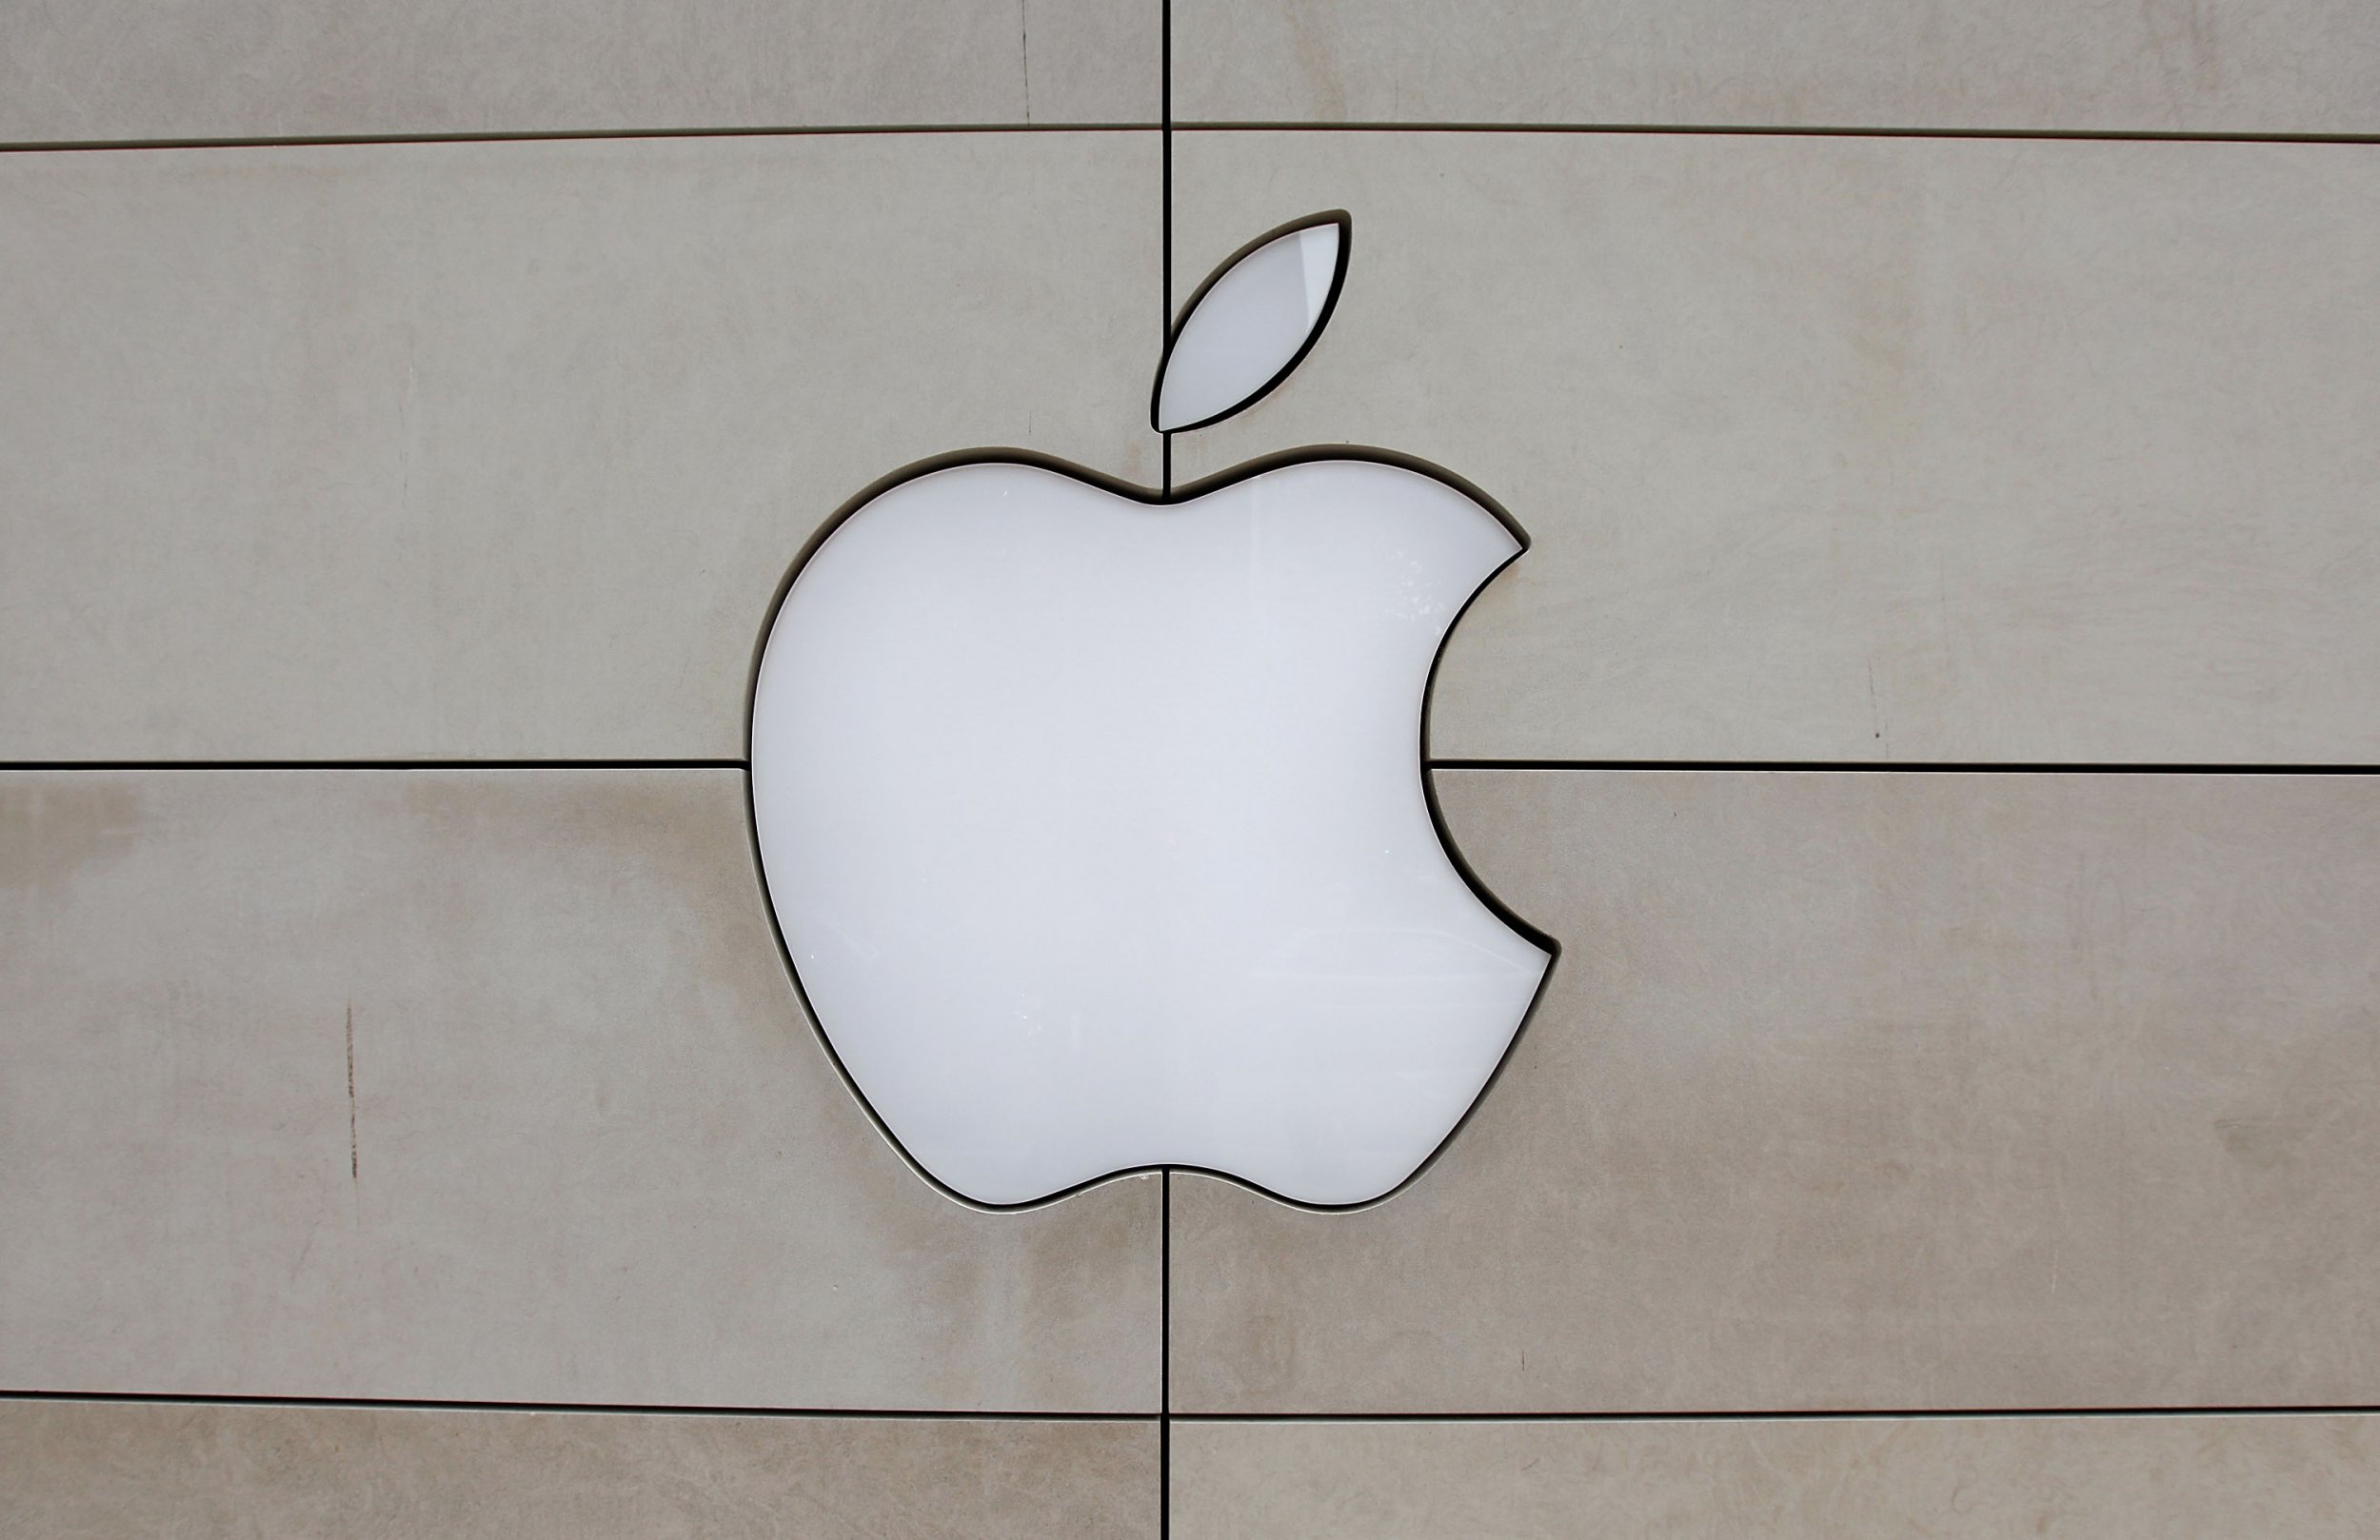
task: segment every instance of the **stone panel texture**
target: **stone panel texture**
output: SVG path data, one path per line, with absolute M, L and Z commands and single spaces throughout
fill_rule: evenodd
M 796 1535 L 805 1540 L 1033 1540 L 1061 1535 L 1095 1540 L 1148 1540 L 1158 1534 L 1158 1433 L 1151 1423 L 670 1414 L 0 1400 L 0 1531 L 46 1540 L 114 1540 L 133 1534 L 193 1540 L 304 1540 L 325 1535 L 486 1540 L 736 1540 Z
M 1156 133 L 875 135 L 0 154 L 0 330 L 10 342 L 0 416 L 0 757 L 12 761 L 740 758 L 752 658 L 776 587 L 813 533 L 869 484 L 918 461 L 987 444 L 1037 450 L 1153 484 L 1160 455 L 1142 405 L 1158 348 L 1160 148 Z
M 2369 776 L 1517 771 L 1441 772 L 1438 792 L 1450 830 L 1484 881 L 1563 947 L 1535 1016 L 1473 1122 L 1418 1183 L 1375 1209 L 1316 1217 L 1207 1177 L 1173 1179 L 1170 1387 L 1176 1411 L 1220 1413 L 1563 1413 L 2380 1404 L 2380 1212 L 2368 1199 L 2380 1131 L 2380 780 Z
M 1161 111 L 1160 8 L 1134 0 L 706 0 L 590 11 L 563 0 L 506 0 L 462 6 L 289 4 L 289 0 L 198 0 L 164 7 L 126 0 L 78 0 L 72 4 L 28 3 L 0 10 L 0 143 L 92 142 L 670 131 L 970 125 L 1154 124 Z
M 2370 146 L 1755 136 L 1304 131 L 1175 134 L 1175 286 L 1181 293 L 1249 235 L 1318 207 L 1345 207 L 1355 221 L 1347 286 L 1316 350 L 1257 410 L 1174 442 L 1176 475 L 1194 478 L 1287 447 L 1354 441 L 1413 453 L 1475 482 L 1530 532 L 1534 546 L 1476 602 L 1446 654 L 1432 709 L 1432 752 L 1448 758 L 2288 764 L 2380 762 L 2380 560 L 2372 512 L 2380 468 L 2380 290 L 2363 280 L 2380 255 L 2380 154 Z
M 2356 0 L 2107 4 L 1696 0 L 692 0 L 643 8 L 31 0 L 0 23 L 0 1534 L 1072 1536 L 1774 1535 L 2232 1540 L 2380 1533 L 2380 9 Z M 1424 754 L 1460 857 L 1562 953 L 1502 1076 L 1438 1162 L 1384 1204 L 1318 1214 L 1191 1173 L 1118 1179 L 1034 1212 L 987 1214 L 937 1191 L 879 1135 L 801 1011 L 762 897 L 743 763 L 752 663 L 772 596 L 823 523 L 883 477 L 943 456 L 1014 447 L 1152 488 L 1296 448 L 1348 443 L 1409 454 L 1474 483 L 1534 540 L 1462 618 L 1436 678 Z M 1168 311 L 1259 231 L 1329 208 L 1353 218 L 1348 282 L 1319 346 L 1254 409 L 1165 444 L 1146 421 Z
M 1776 8 L 1731 0 L 1504 0 L 1490 7 L 1428 0 L 1173 0 L 1174 111 L 1179 122 L 1582 125 L 1996 131 L 2369 135 L 2380 130 L 2380 16 L 2357 0 L 2203 0 L 2191 4 L 2033 6 L 2022 0 L 1830 0 Z
M 2370 1415 L 2189 1415 L 2166 1417 L 1913 1418 L 1727 1422 L 1181 1424 L 1173 1431 L 1171 1533 L 1182 1540 L 1428 1540 L 1485 1534 L 1516 1540 L 1614 1534 L 1661 1540 L 1755 1534 L 1769 1540 L 1996 1540 L 2011 1536 L 2090 1536 L 2096 1540 L 2252 1540 L 2281 1532 L 2310 1540 L 2351 1540 L 2380 1527 L 2380 1425 Z
M 131 1393 L 834 1409 L 1145 1412 L 1157 1407 L 1160 1220 L 1155 1178 L 1120 1181 L 1029 1214 L 985 1214 L 946 1199 L 901 1162 L 843 1084 L 801 1008 L 778 952 L 752 861 L 742 773 L 732 770 L 0 772 L 0 1389 Z

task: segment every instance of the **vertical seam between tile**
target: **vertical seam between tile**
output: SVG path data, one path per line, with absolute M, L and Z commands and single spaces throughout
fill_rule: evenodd
M 1159 0 L 1160 30 L 1160 359 L 1164 360 L 1173 324 L 1173 153 L 1171 0 Z M 1170 1540 L 1171 1291 L 1170 1226 L 1171 1168 L 1160 1167 L 1160 1276 L 1159 1449 L 1160 1483 L 1159 1540 Z M 1169 501 L 1173 492 L 1171 433 L 1160 430 L 1160 493 Z

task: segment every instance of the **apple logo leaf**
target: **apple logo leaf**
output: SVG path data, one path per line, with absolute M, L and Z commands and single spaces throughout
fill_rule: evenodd
M 1279 385 L 1312 348 L 1336 306 L 1347 269 L 1352 221 L 1345 211 L 1332 210 L 1306 217 L 1261 235 L 1226 260 L 1193 294 L 1171 333 L 1152 398 L 1152 424 L 1165 433 L 1204 427 L 1242 410 Z

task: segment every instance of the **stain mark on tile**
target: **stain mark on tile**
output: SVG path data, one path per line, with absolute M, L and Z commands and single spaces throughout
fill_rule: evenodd
M 10 777 L 0 787 L 0 890 L 23 895 L 43 905 L 56 902 L 79 879 L 117 861 L 132 849 L 146 819 L 138 789 L 113 777 L 76 772 L 72 777 L 38 773 Z
M 1029 0 L 1020 0 L 1020 39 L 1023 97 L 1023 121 L 1029 126 L 1032 122 L 1029 39 Z
M 360 1182 L 360 1146 L 355 1088 L 355 1058 L 353 1009 L 351 999 L 347 1005 L 346 1017 L 347 1087 L 349 1105 L 350 1158 L 350 1182 Z

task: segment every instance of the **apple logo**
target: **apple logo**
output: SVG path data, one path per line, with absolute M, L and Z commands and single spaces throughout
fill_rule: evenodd
M 750 707 L 750 805 L 764 888 L 797 984 L 843 1073 L 890 1139 L 948 1194 L 985 1207 L 1039 1203 L 1127 1171 L 1187 1167 L 1233 1178 L 1294 1204 L 1343 1208 L 1394 1193 L 1445 1143 L 1499 1068 L 1549 970 L 1553 945 L 1509 916 L 1458 866 L 1445 840 L 1421 760 L 1427 691 L 1443 641 L 1473 596 L 1525 546 L 1510 521 L 1453 477 L 1380 452 L 1331 447 L 1278 457 L 1161 494 L 1021 452 L 978 452 L 896 472 L 845 508 L 794 565 L 764 633 Z M 1151 412 L 1160 433 L 1205 426 L 1278 386 L 1313 346 L 1344 284 L 1351 222 L 1335 212 L 1269 232 L 1225 264 L 1184 308 L 1160 367 Z

